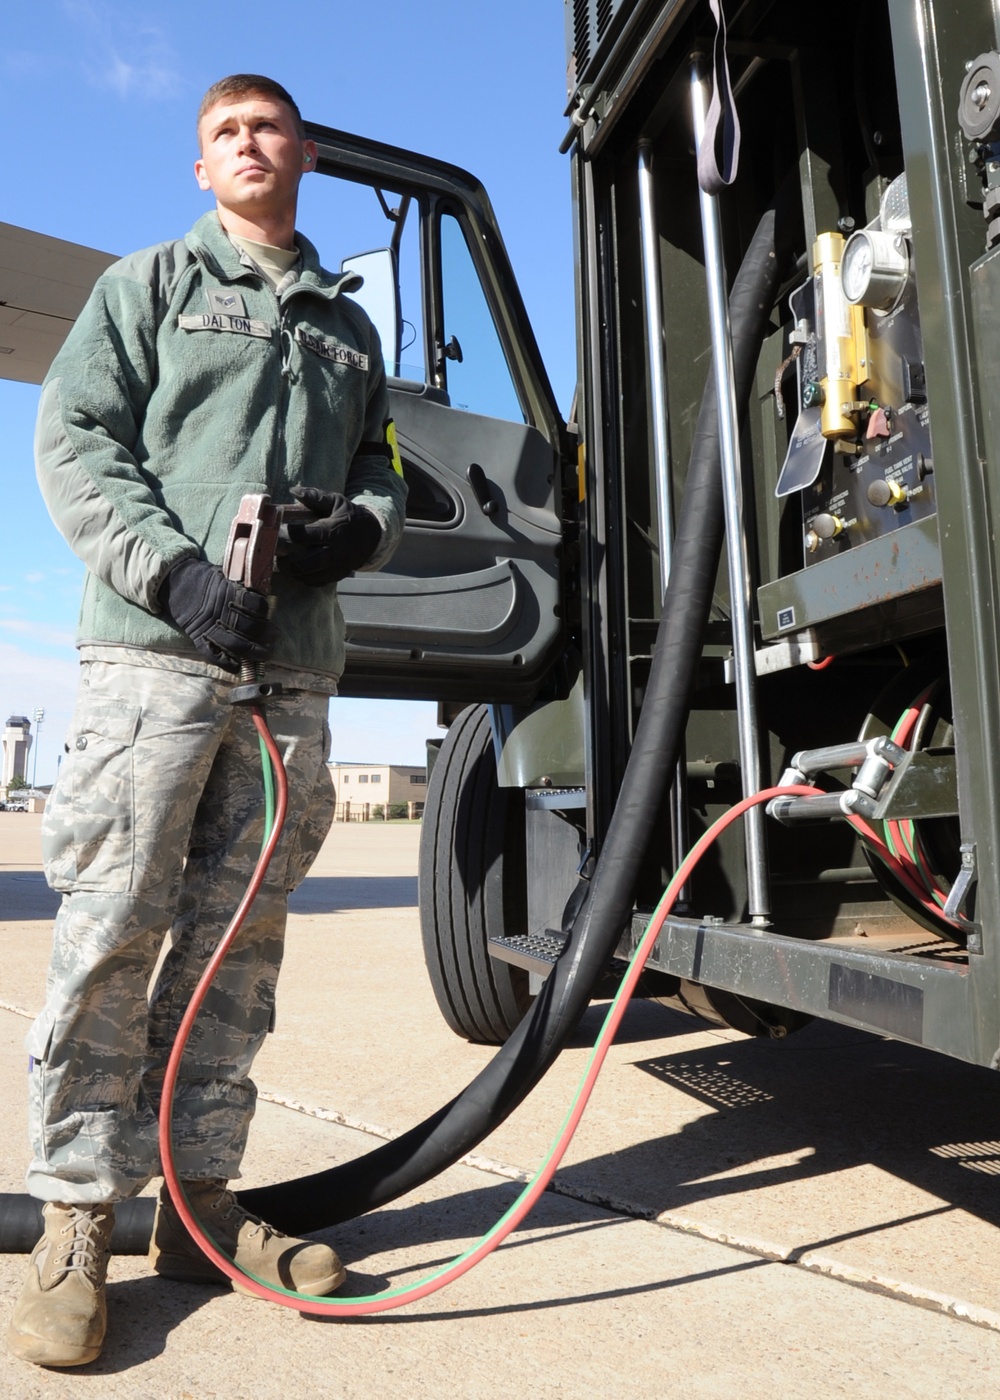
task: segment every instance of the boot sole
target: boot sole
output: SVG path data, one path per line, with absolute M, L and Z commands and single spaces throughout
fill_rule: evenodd
M 149 1264 L 157 1275 L 175 1281 L 205 1285 L 229 1286 L 245 1296 L 258 1297 L 250 1289 L 207 1263 L 202 1267 L 188 1255 L 171 1255 L 150 1250 Z M 307 1288 L 295 1290 L 324 1297 L 342 1285 L 346 1278 L 346 1269 L 342 1267 L 337 1272 L 317 1280 Z
M 100 1356 L 103 1344 L 84 1348 L 66 1348 L 61 1351 L 51 1343 L 28 1334 L 23 1334 L 10 1329 L 7 1338 L 8 1351 L 15 1358 L 41 1367 L 70 1368 L 90 1364 Z

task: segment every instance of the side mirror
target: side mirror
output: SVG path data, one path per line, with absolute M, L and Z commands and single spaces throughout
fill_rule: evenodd
M 395 253 L 389 247 L 344 258 L 340 271 L 356 273 L 364 277 L 364 286 L 350 294 L 366 311 L 379 333 L 387 374 L 391 377 L 399 377 L 400 371 L 399 361 L 402 323 L 400 295 Z

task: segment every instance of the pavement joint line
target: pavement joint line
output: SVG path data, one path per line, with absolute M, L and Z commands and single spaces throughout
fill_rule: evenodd
M 614 1213 L 703 1239 L 772 1262 L 826 1277 L 837 1282 L 939 1313 L 984 1329 L 1000 1332 L 1000 1313 L 931 1289 L 875 1273 L 866 1273 L 829 1256 L 796 1246 L 783 1246 L 758 1238 L 741 1235 L 674 1212 L 658 1212 L 593 1188 L 572 1186 L 556 1177 L 547 1190 L 582 1203 L 596 1205 Z M 385 1126 L 371 1124 L 339 1111 L 306 1105 L 286 1096 L 260 1089 L 258 1099 L 391 1142 L 401 1134 Z M 521 1183 L 529 1181 L 534 1173 L 470 1152 L 455 1163 Z
M 35 1020 L 35 1014 L 13 1003 L 10 1003 L 4 1000 L 0 1000 L 0 1010 L 5 1010 L 17 1015 L 31 1020 Z
M 832 1257 L 796 1247 L 786 1247 L 752 1237 L 746 1237 L 673 1212 L 658 1212 L 592 1188 L 572 1186 L 556 1177 L 547 1190 L 585 1204 L 593 1204 L 615 1213 L 690 1235 L 770 1261 L 824 1276 L 834 1281 L 943 1314 L 975 1326 L 1000 1333 L 1000 1313 L 937 1291 L 885 1276 L 858 1270 Z M 388 1141 L 396 1139 L 401 1133 L 334 1110 L 307 1105 L 297 1100 L 261 1089 L 258 1094 L 259 1100 Z M 462 1157 L 457 1164 L 524 1184 L 532 1178 L 533 1173 L 473 1152 Z M 33 1020 L 35 1014 L 15 1004 L 0 1000 L 0 1009 Z
M 338 1110 L 326 1109 L 303 1104 L 297 1100 L 265 1090 L 258 1090 L 258 1099 L 325 1121 L 332 1122 L 391 1142 L 401 1135 L 398 1131 L 379 1125 L 370 1124 Z M 596 1205 L 618 1214 L 648 1221 L 656 1221 L 656 1211 L 607 1194 L 594 1188 L 572 1186 L 556 1176 L 547 1189 L 582 1203 Z M 532 1180 L 534 1172 L 507 1164 L 477 1153 L 469 1153 L 458 1159 L 455 1165 L 464 1165 L 479 1171 L 523 1184 Z
M 874 1273 L 864 1273 L 828 1256 L 807 1253 L 796 1260 L 788 1261 L 798 1267 L 832 1278 L 836 1281 L 943 1314 L 984 1329 L 1000 1332 L 1000 1313 L 936 1291 Z

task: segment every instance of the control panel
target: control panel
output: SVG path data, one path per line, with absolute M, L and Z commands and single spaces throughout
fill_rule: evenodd
M 775 493 L 782 498 L 798 492 L 802 503 L 802 566 L 815 565 L 936 513 L 934 478 L 920 326 L 909 236 L 911 227 L 904 174 L 886 189 L 876 221 L 845 239 L 841 232 L 820 234 L 813 248 L 813 276 L 789 296 L 793 322 L 790 359 L 795 361 L 799 411 Z

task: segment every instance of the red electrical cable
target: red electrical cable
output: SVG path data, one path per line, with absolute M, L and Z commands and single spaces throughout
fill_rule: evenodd
M 929 868 L 916 824 L 911 820 L 902 821 L 889 819 L 885 823 L 890 851 L 926 895 L 930 895 L 930 903 L 925 897 L 922 901 L 938 921 L 947 900 L 947 894 L 936 881 Z M 909 748 L 912 736 L 923 709 L 936 689 L 936 685 L 931 684 L 921 693 L 904 713 L 892 733 L 891 738 L 900 748 Z
M 527 1216 L 551 1180 L 573 1136 L 640 975 L 681 888 L 708 847 L 732 823 L 752 807 L 782 795 L 818 796 L 817 789 L 802 784 L 768 788 L 739 802 L 708 828 L 683 860 L 644 933 L 605 1020 L 580 1087 L 561 1132 L 538 1172 L 501 1220 L 476 1245 L 451 1263 L 414 1284 L 373 1297 L 333 1300 L 273 1288 L 240 1269 L 218 1249 L 191 1210 L 176 1172 L 171 1139 L 172 1106 L 178 1071 L 189 1033 L 211 981 L 232 943 L 259 888 L 280 835 L 287 804 L 287 782 L 281 758 L 259 710 L 253 708 L 254 722 L 268 749 L 276 776 L 277 804 L 274 825 L 244 899 L 212 957 L 184 1015 L 166 1068 L 160 1108 L 160 1152 L 164 1175 L 171 1198 L 188 1231 L 209 1260 L 244 1290 L 258 1297 L 310 1315 L 349 1318 L 391 1310 L 430 1295 L 464 1274 L 494 1250 Z M 859 817 L 848 818 L 889 866 L 898 866 L 882 841 Z M 923 903 L 924 895 L 901 868 L 895 873 Z

